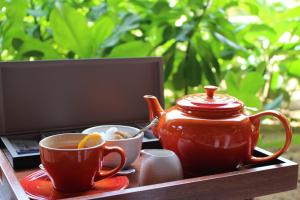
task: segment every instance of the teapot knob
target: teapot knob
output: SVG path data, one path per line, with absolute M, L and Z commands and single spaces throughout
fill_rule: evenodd
M 207 99 L 213 99 L 213 98 L 215 91 L 219 88 L 217 86 L 207 85 L 209 86 L 205 86 L 204 88 L 206 92 L 207 96 Z

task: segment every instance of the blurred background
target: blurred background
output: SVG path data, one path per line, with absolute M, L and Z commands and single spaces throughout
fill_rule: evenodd
M 172 106 L 176 99 L 186 94 L 203 92 L 203 85 L 219 85 L 219 92 L 228 94 L 236 97 L 245 103 L 247 113 L 254 113 L 269 109 L 279 110 L 289 118 L 294 132 L 292 144 L 289 151 L 283 156 L 300 163 L 300 92 L 299 88 L 300 68 L 300 1 L 296 0 L 129 0 L 22 0 L 0 0 L 0 61 L 25 60 L 31 61 L 37 60 L 130 57 L 162 56 L 164 60 L 164 80 L 166 107 Z M 264 119 L 261 131 L 259 146 L 273 151 L 281 147 L 284 137 L 282 127 L 273 119 Z M 261 199 L 297 199 L 300 195 L 300 187 L 298 190 L 260 198 Z

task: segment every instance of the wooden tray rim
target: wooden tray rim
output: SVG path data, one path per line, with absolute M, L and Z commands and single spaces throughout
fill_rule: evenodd
M 298 164 L 292 161 L 287 159 L 280 156 L 276 159 L 284 163 L 282 163 L 269 165 L 265 166 L 261 166 L 253 168 L 245 169 L 238 171 L 229 172 L 203 176 L 181 180 L 162 183 L 154 184 L 153 185 L 141 186 L 132 188 L 128 188 L 124 190 L 108 192 L 100 194 L 96 194 L 87 196 L 84 196 L 92 199 L 95 198 L 101 198 L 110 197 L 118 195 L 140 192 L 151 190 L 156 191 L 154 190 L 169 187 L 174 187 L 186 184 L 198 182 L 211 180 L 214 179 L 219 179 L 232 176 L 237 176 L 241 174 L 245 174 L 254 173 L 258 171 L 265 171 L 267 170 L 281 168 L 294 166 L 298 166 Z M 271 155 L 272 153 L 268 151 L 258 147 L 255 147 L 255 150 L 259 152 L 267 155 Z M 75 197 L 77 198 L 72 197 L 74 198 L 66 198 L 70 200 L 82 199 L 80 198 L 82 197 Z
M 97 198 L 116 197 L 116 196 L 147 191 L 154 191 L 158 189 L 173 187 L 173 188 L 182 185 L 189 184 L 206 181 L 214 179 L 220 179 L 228 177 L 237 176 L 244 174 L 248 174 L 270 170 L 274 170 L 280 168 L 294 167 L 298 168 L 298 164 L 294 162 L 282 157 L 278 157 L 277 160 L 281 161 L 282 163 L 256 167 L 255 168 L 243 169 L 239 171 L 228 172 L 224 173 L 204 176 L 175 181 L 168 182 L 150 185 L 144 186 L 140 186 L 132 188 L 128 188 L 124 190 L 115 191 L 102 193 L 103 194 L 96 194 L 84 196 L 84 198 L 92 199 Z M 15 175 L 14 171 L 8 162 L 4 154 L 1 149 L 0 154 L 0 165 L 2 173 L 1 175 L 6 177 L 10 186 L 13 191 L 16 198 L 19 199 L 29 199 L 26 194 L 19 181 Z M 256 146 L 255 150 L 261 153 L 268 155 L 273 154 L 261 148 L 257 147 Z M 82 199 L 83 196 L 74 197 L 69 199 Z

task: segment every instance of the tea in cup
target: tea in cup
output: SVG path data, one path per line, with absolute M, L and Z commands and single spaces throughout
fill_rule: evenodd
M 123 149 L 115 146 L 111 147 L 105 146 L 104 140 L 100 140 L 96 145 L 84 148 L 77 148 L 79 143 L 86 135 L 79 133 L 66 133 L 48 137 L 41 140 L 39 144 L 41 161 L 55 189 L 64 192 L 80 192 L 88 190 L 92 188 L 94 182 L 114 175 L 123 167 L 126 159 L 125 154 Z M 114 168 L 108 171 L 103 171 L 102 166 L 104 156 L 105 156 L 113 152 L 119 154 L 120 158 L 121 158 L 119 164 Z

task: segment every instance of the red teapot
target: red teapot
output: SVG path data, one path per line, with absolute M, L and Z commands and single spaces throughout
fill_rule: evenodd
M 150 121 L 155 117 L 160 118 L 157 126 L 153 128 L 154 135 L 158 137 L 163 148 L 174 151 L 180 159 L 185 172 L 190 173 L 205 174 L 233 170 L 241 165 L 250 164 L 258 164 L 267 162 L 275 159 L 288 149 L 292 136 L 292 131 L 288 121 L 280 112 L 270 110 L 261 112 L 250 116 L 244 113 L 244 104 L 236 98 L 222 94 L 215 94 L 217 86 L 205 86 L 206 93 L 195 94 L 185 96 L 176 101 L 176 105 L 164 111 L 155 96 L 145 95 L 144 97 L 148 104 L 150 117 Z M 270 115 L 278 119 L 284 127 L 286 136 L 284 146 L 274 154 L 264 157 L 257 157 L 252 154 L 257 143 L 259 135 L 260 117 Z

